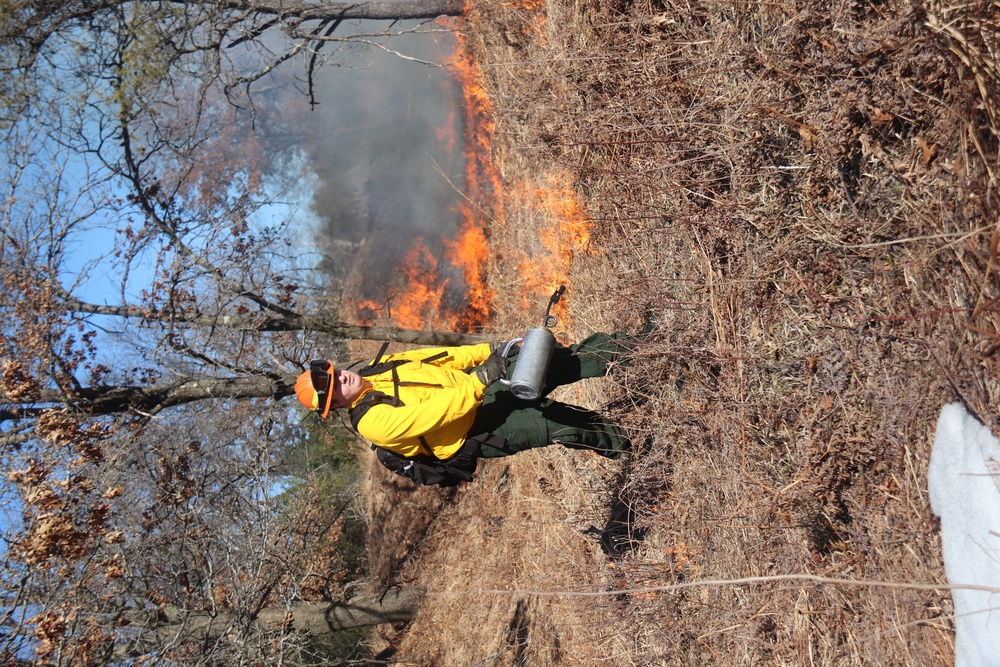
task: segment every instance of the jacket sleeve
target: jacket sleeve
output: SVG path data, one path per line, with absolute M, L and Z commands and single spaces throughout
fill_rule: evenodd
M 430 365 L 457 370 L 464 370 L 481 364 L 490 356 L 490 344 L 486 343 L 453 347 L 422 348 L 391 356 L 394 358 L 405 358 L 422 361 L 444 352 L 446 356 L 430 362 Z
M 396 407 L 386 404 L 377 405 L 368 410 L 358 424 L 358 430 L 365 438 L 378 445 L 398 442 L 428 434 L 467 415 L 478 407 L 482 402 L 486 387 L 474 374 L 468 376 L 467 380 L 459 385 L 438 391 L 432 399 L 412 406 L 405 405 Z

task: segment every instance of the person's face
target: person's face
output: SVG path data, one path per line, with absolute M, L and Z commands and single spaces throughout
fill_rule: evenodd
M 362 377 L 352 371 L 336 369 L 333 375 L 334 385 L 333 389 L 332 406 L 336 408 L 343 408 L 349 406 L 360 396 L 364 389 L 365 383 Z

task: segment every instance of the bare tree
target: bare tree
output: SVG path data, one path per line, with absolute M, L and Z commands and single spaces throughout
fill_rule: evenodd
M 338 576 L 323 558 L 337 538 L 337 520 L 316 497 L 284 507 L 268 500 L 279 444 L 287 440 L 290 411 L 274 400 L 290 394 L 292 380 L 320 344 L 307 334 L 370 336 L 375 330 L 338 325 L 334 319 L 311 315 L 323 293 L 302 287 L 296 278 L 307 274 L 283 248 L 283 228 L 263 229 L 251 220 L 256 201 L 250 196 L 189 203 L 176 176 L 155 179 L 157 162 L 133 145 L 135 120 L 120 102 L 117 159 L 105 141 L 93 153 L 101 178 L 88 179 L 86 188 L 72 188 L 72 151 L 34 140 L 46 134 L 21 122 L 10 127 L 0 250 L 0 358 L 0 441 L 8 474 L 3 499 L 12 516 L 4 535 L 0 657 L 12 660 L 30 650 L 53 664 L 96 664 L 138 656 L 167 660 L 181 655 L 205 663 L 239 655 L 237 662 L 299 650 L 303 632 L 335 629 L 344 610 L 368 621 L 406 618 L 419 596 L 335 599 L 328 595 Z M 110 214 L 125 219 L 108 266 L 118 267 L 122 294 L 141 254 L 154 257 L 151 279 L 135 302 L 100 307 L 74 295 L 87 269 L 71 270 L 72 250 L 81 232 L 92 233 Z M 382 330 L 412 341 L 466 342 L 479 336 Z M 326 625 L 273 624 L 275 618 L 319 619 Z M 322 595 L 308 593 L 322 580 Z
M 3 61 L 3 67 L 17 73 L 33 72 L 51 57 L 51 52 L 64 49 L 63 40 L 95 46 L 109 30 L 120 35 L 121 21 L 129 23 L 140 49 L 145 49 L 171 68 L 184 68 L 194 55 L 205 72 L 224 76 L 227 90 L 256 83 L 281 65 L 300 57 L 306 61 L 308 92 L 312 99 L 313 78 L 325 47 L 331 44 L 360 44 L 386 49 L 385 36 L 423 30 L 421 22 L 443 16 L 458 16 L 465 10 L 462 0 L 412 0 L 401 2 L 308 2 L 301 0 L 153 0 L 142 2 L 131 0 L 71 0 L 67 2 L 32 2 L 13 0 L 5 10 L 4 20 L 0 24 L 0 45 L 12 55 Z M 392 22 L 391 27 L 356 26 L 355 32 L 345 33 L 341 25 L 348 21 Z M 91 34 L 93 42 L 83 38 Z
M 350 18 L 421 18 L 460 11 L 457 5 L 346 5 L 318 2 L 15 2 L 0 16 L 0 126 L 4 158 L 0 214 L 0 448 L 7 474 L 2 494 L 7 515 L 0 559 L 0 663 L 20 660 L 29 650 L 51 664 L 99 664 L 141 656 L 150 661 L 262 663 L 296 649 L 302 632 L 328 632 L 344 604 L 361 613 L 361 600 L 332 594 L 350 577 L 330 565 L 341 517 L 305 486 L 294 502 L 273 498 L 274 472 L 298 414 L 280 402 L 307 361 L 345 338 L 375 338 L 425 344 L 456 344 L 481 340 L 482 336 L 355 326 L 337 320 L 337 295 L 325 289 L 312 270 L 320 257 L 302 257 L 294 216 L 262 218 L 278 201 L 241 137 L 267 101 L 255 100 L 252 87 L 292 58 L 301 57 L 310 83 L 324 45 L 340 40 L 383 45 L 384 31 L 337 34 Z M 368 621 L 407 618 L 418 598 L 408 593 L 365 606 Z M 88 277 L 100 275 L 117 287 L 113 305 L 88 299 Z M 97 238 L 106 246 L 78 261 L 75 254 Z
M 37 430 L 58 447 L 31 448 L 31 456 L 10 455 L 9 486 L 23 498 L 18 525 L 9 527 L 3 573 L 18 585 L 5 589 L 5 633 L 0 639 L 0 656 L 24 655 L 30 648 L 43 660 L 55 664 L 107 664 L 112 658 L 177 661 L 188 664 L 266 662 L 300 651 L 309 635 L 326 634 L 359 625 L 408 620 L 421 599 L 418 591 L 396 591 L 380 597 L 344 593 L 344 584 L 357 576 L 354 566 L 337 556 L 350 496 L 331 503 L 321 488 L 306 480 L 291 492 L 275 493 L 273 470 L 286 441 L 296 435 L 274 419 L 281 412 L 243 403 L 224 409 L 218 405 L 195 406 L 111 433 L 109 428 L 81 434 L 78 422 L 65 413 L 48 416 Z
M 331 603 L 305 602 L 290 605 L 286 608 L 274 608 L 264 609 L 254 617 L 250 629 L 250 634 L 265 634 L 278 628 L 282 631 L 318 636 L 343 630 L 387 623 L 405 622 L 412 619 L 422 599 L 421 591 L 414 589 L 393 589 L 382 595 L 358 595 L 346 601 Z M 206 612 L 194 613 L 167 606 L 162 611 L 153 614 L 135 615 L 130 622 L 154 633 L 159 637 L 179 638 L 185 641 L 216 641 L 232 630 L 238 618 L 233 613 L 211 614 Z

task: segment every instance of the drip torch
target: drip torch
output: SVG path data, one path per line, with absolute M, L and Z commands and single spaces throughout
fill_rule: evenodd
M 520 350 L 510 378 L 504 378 L 500 380 L 517 398 L 528 401 L 537 400 L 542 395 L 548 370 L 556 343 L 554 335 L 550 331 L 558 322 L 556 316 L 550 314 L 553 306 L 558 302 L 565 291 L 565 286 L 561 285 L 551 296 L 542 322 L 542 326 L 530 329 L 521 337 L 510 340 L 503 349 L 502 356 L 507 357 L 512 347 L 520 342 Z

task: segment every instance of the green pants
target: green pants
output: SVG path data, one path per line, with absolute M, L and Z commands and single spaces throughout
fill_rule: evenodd
M 481 445 L 480 456 L 488 458 L 506 456 L 529 449 L 557 444 L 573 448 L 592 450 L 609 458 L 617 458 L 631 446 L 625 431 L 595 412 L 545 398 L 554 388 L 588 378 L 605 376 L 610 364 L 618 359 L 626 349 L 621 335 L 598 333 L 569 348 L 559 345 L 554 350 L 542 397 L 535 401 L 520 400 L 498 382 L 490 386 L 478 411 L 469 436 L 487 435 L 500 436 L 505 441 Z M 516 355 L 511 362 L 510 374 L 516 364 Z

